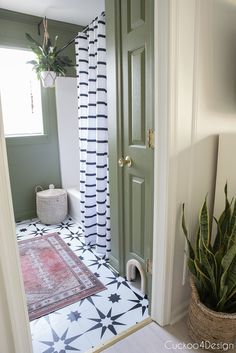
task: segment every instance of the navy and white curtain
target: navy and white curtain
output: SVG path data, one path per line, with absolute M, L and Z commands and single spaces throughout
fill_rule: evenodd
M 87 245 L 96 245 L 96 252 L 107 257 L 110 251 L 110 214 L 109 191 L 108 147 L 107 101 L 106 53 L 105 18 L 105 13 L 102 13 L 100 17 L 96 18 L 89 26 L 86 32 L 79 33 L 76 42 L 76 56 L 78 97 L 80 152 L 80 182 L 81 204 L 81 218 L 84 230 L 85 241 Z

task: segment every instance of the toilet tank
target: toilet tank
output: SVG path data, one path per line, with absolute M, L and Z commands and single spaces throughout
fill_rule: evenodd
M 80 164 L 79 155 L 79 140 L 78 117 L 77 81 L 76 78 L 64 77 L 57 77 L 55 90 L 56 94 L 57 121 L 58 127 L 59 150 L 60 156 L 60 163 L 62 186 L 65 189 L 71 188 L 79 186 L 79 175 L 80 171 L 79 168 Z

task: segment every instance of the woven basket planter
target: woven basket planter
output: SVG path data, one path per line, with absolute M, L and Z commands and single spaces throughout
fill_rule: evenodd
M 191 302 L 189 307 L 188 324 L 189 335 L 195 343 L 202 344 L 206 343 L 205 348 L 210 351 L 217 352 L 226 351 L 227 345 L 232 348 L 232 346 L 236 337 L 236 314 L 221 313 L 211 310 L 201 303 L 196 287 L 192 278 L 190 282 L 192 290 L 192 295 Z

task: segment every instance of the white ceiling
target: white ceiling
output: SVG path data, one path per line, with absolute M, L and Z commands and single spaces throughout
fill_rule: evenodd
M 70 23 L 81 25 L 87 25 L 97 16 L 102 12 L 105 8 L 104 0 L 0 0 L 0 8 L 23 13 L 37 16 L 42 17 L 46 16 L 47 18 Z

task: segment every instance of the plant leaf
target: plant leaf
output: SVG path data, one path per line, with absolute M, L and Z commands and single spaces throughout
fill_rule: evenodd
M 194 261 L 190 258 L 188 258 L 187 262 L 189 270 L 196 278 L 197 276 L 197 272 Z
M 211 285 L 213 293 L 213 295 L 217 301 L 218 294 L 217 296 L 217 285 L 215 275 L 215 266 L 212 266 L 212 264 L 210 264 L 207 256 L 203 250 L 202 255 L 202 265 L 205 271 L 205 274 L 207 274 L 207 277 L 210 278 Z
M 26 33 L 25 35 L 27 39 L 30 43 L 30 48 L 35 54 L 37 58 L 34 63 L 32 60 L 30 64 L 34 65 L 33 68 L 37 73 L 39 78 L 40 72 L 49 70 L 61 75 L 65 75 L 66 70 L 65 67 L 73 67 L 74 65 L 71 59 L 67 56 L 60 56 L 59 53 L 60 51 L 55 47 L 53 47 L 50 39 L 48 39 L 47 44 L 41 45 L 31 37 L 30 33 Z M 56 43 L 56 37 L 55 39 L 55 45 Z
M 229 293 L 231 293 L 236 287 L 236 256 L 234 256 L 234 257 L 228 271 L 227 272 L 227 276 L 225 280 L 226 283 L 229 289 Z
M 225 287 L 228 275 L 228 271 L 235 258 L 236 254 L 236 244 L 232 246 L 223 257 L 221 263 L 221 265 L 223 269 L 223 271 L 220 282 L 220 291 L 221 295 L 223 295 L 224 287 Z
M 235 244 L 233 245 L 232 245 L 230 249 L 227 252 L 222 259 L 222 260 L 221 264 L 225 272 L 226 271 L 229 269 L 229 268 L 236 255 L 236 244 Z
M 234 200 L 234 205 L 232 214 L 229 226 L 229 234 L 230 236 L 235 226 L 236 222 L 236 200 Z
M 229 250 L 229 248 L 235 244 L 236 244 L 236 223 L 231 234 L 228 238 L 227 250 Z
M 227 285 L 226 287 L 225 285 L 222 290 L 221 298 L 217 304 L 217 307 L 218 311 L 222 311 L 224 307 L 226 300 L 228 289 Z
M 195 257 L 195 254 L 192 246 L 189 239 L 188 235 L 188 231 L 186 227 L 185 216 L 185 204 L 183 204 L 182 207 L 182 227 L 188 246 L 189 252 L 189 256 L 193 261 Z
M 199 275 L 204 278 L 210 282 L 210 277 L 205 273 L 204 272 L 204 268 L 203 270 L 202 265 L 196 258 L 194 261 L 195 267 Z
M 25 33 L 25 35 L 28 41 L 29 41 L 36 46 L 39 46 L 37 47 L 41 46 L 40 43 L 39 43 L 33 39 L 31 35 L 29 33 Z
M 206 197 L 203 205 L 200 211 L 199 219 L 200 227 L 200 235 L 201 241 L 205 243 L 208 248 L 210 244 L 210 234 L 209 219 L 209 215 L 207 205 L 207 197 Z
M 197 233 L 194 248 L 190 243 L 188 231 L 185 223 L 184 204 L 182 215 L 182 227 L 188 244 L 189 250 L 188 267 L 194 278 L 201 301 L 207 306 L 215 311 L 226 312 L 236 312 L 236 201 L 235 199 L 230 203 L 228 199 L 228 187 L 226 182 L 224 190 L 225 196 L 225 207 L 218 221 L 215 219 L 217 226 L 217 233 L 215 238 L 213 248 L 211 244 L 210 223 L 209 215 L 207 205 L 207 196 L 199 213 L 199 228 Z M 233 213 L 231 210 L 233 207 Z
M 39 63 L 35 60 L 31 60 L 26 62 L 28 64 L 36 65 Z
M 200 250 L 200 227 L 198 227 L 198 230 L 196 235 L 195 244 L 195 256 L 199 261 L 200 257 L 200 252 L 199 254 Z

